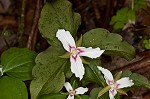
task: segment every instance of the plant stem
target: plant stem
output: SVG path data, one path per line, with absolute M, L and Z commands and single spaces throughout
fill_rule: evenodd
M 134 0 L 132 0 L 132 6 L 131 8 L 133 11 L 134 7 Z
M 24 22 L 25 8 L 26 0 L 22 0 L 22 4 L 21 13 L 20 25 L 19 30 L 19 40 L 18 38 L 19 46 L 22 47 L 23 47 L 23 41 L 24 27 Z

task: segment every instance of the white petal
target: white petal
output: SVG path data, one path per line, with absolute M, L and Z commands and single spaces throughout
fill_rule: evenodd
M 68 51 L 69 53 L 70 51 L 70 47 L 76 47 L 74 39 L 70 33 L 69 31 L 65 31 L 64 29 L 58 29 L 57 34 L 56 32 L 56 37 L 58 37 L 58 38 L 61 42 L 63 45 L 64 49 Z
M 68 82 L 67 81 L 64 85 L 66 89 L 68 92 L 73 90 L 73 89 L 70 83 Z
M 130 87 L 135 84 L 132 82 L 133 81 L 128 78 L 130 77 L 125 77 L 123 78 L 119 79 L 121 80 L 116 81 L 117 87 L 118 88 Z
M 3 74 L 2 68 L 1 67 L 0 70 L 2 76 Z
M 85 70 L 83 66 L 81 58 L 80 58 L 78 54 L 74 59 L 72 55 L 71 54 L 70 59 L 71 65 L 71 69 L 72 73 L 74 73 L 76 77 L 79 77 L 80 79 L 80 81 L 83 77 Z
M 109 95 L 110 99 L 116 99 L 114 97 L 117 93 L 117 91 L 116 90 L 112 88 L 112 89 L 109 90 Z
M 78 47 L 79 50 L 81 50 L 81 53 L 79 53 L 80 56 L 84 56 L 92 58 L 96 58 L 100 56 L 104 51 L 105 50 L 100 50 L 100 48 L 94 48 L 90 47 L 88 48 L 82 47 Z
M 107 84 L 109 85 L 114 83 L 114 81 L 113 77 L 111 73 L 108 69 L 105 69 L 99 66 L 97 66 L 98 68 L 103 74 Z
M 75 89 L 77 95 L 78 94 L 83 94 L 88 91 L 88 88 L 78 87 L 80 88 Z
M 68 99 L 74 99 L 74 95 L 71 96 L 70 94 L 67 98 Z

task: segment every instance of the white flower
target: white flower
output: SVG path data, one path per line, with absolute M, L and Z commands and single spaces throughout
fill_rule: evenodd
M 69 82 L 66 82 L 64 85 L 66 89 L 69 93 L 69 95 L 67 99 L 74 99 L 74 95 L 79 94 L 83 94 L 88 91 L 88 88 L 79 87 L 79 88 L 73 90 L 73 89 Z
M 92 58 L 96 58 L 100 56 L 104 51 L 105 50 L 100 50 L 100 48 L 98 48 L 98 47 L 94 49 L 91 47 L 87 48 L 83 47 L 76 47 L 76 45 L 74 39 L 71 35 L 69 31 L 65 31 L 64 29 L 58 29 L 56 36 L 60 40 L 63 45 L 64 49 L 70 53 L 70 54 L 71 70 L 73 74 L 74 72 L 75 76 L 80 78 L 80 80 L 82 79 L 85 72 L 84 69 L 81 58 L 80 57 L 80 56 L 84 56 Z
M 2 68 L 1 67 L 0 70 L 2 76 L 3 74 Z
M 128 78 L 130 77 L 125 77 L 120 79 L 116 81 L 114 79 L 110 71 L 101 67 L 97 66 L 98 68 L 103 74 L 107 84 L 108 84 L 109 87 L 110 85 L 109 95 L 110 99 L 116 99 L 114 97 L 117 93 L 117 91 L 121 93 L 126 93 L 122 90 L 120 89 L 126 87 L 130 87 L 135 84 L 132 82 L 133 81 Z

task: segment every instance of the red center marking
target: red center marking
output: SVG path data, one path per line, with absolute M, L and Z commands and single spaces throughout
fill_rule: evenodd
M 69 45 L 69 50 L 72 54 L 72 58 L 76 61 L 77 57 L 80 53 L 84 52 L 84 51 L 80 49 L 73 46 Z M 77 53 L 72 53 L 74 51 Z

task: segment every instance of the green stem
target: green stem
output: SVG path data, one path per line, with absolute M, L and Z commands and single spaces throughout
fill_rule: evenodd
M 22 0 L 22 4 L 21 13 L 20 25 L 19 32 L 19 38 L 18 43 L 19 41 L 19 46 L 22 47 L 23 45 L 23 40 L 24 26 L 24 22 L 25 8 L 26 0 Z
M 133 11 L 134 7 L 134 0 L 132 0 L 132 6 L 131 8 Z

